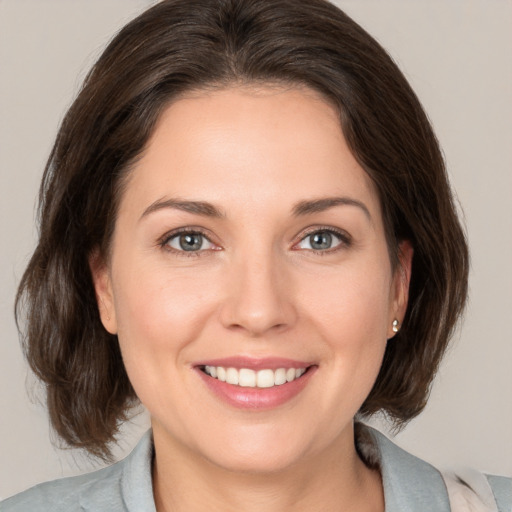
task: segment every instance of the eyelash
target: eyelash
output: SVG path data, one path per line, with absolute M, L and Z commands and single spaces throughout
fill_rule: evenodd
M 193 227 L 188 228 L 184 227 L 167 233 L 159 239 L 158 246 L 162 249 L 181 257 L 197 257 L 202 256 L 210 251 L 206 250 L 191 251 L 177 250 L 169 246 L 169 242 L 174 238 L 183 235 L 199 235 L 205 238 L 209 243 L 214 244 L 204 230 Z M 343 248 L 349 248 L 352 244 L 352 238 L 346 232 L 330 227 L 325 227 L 319 226 L 311 229 L 302 234 L 301 239 L 292 246 L 295 247 L 308 237 L 316 233 L 328 233 L 337 237 L 341 241 L 336 247 L 324 250 L 312 249 L 303 249 L 319 255 L 323 256 L 337 252 Z
M 205 231 L 195 227 L 185 227 L 167 233 L 158 240 L 158 245 L 161 249 L 174 254 L 180 257 L 187 257 L 185 258 L 202 256 L 210 251 L 206 250 L 192 251 L 177 250 L 169 246 L 169 242 L 174 238 L 184 235 L 199 235 L 203 237 L 212 244 L 215 245 Z
M 353 243 L 352 238 L 347 232 L 330 227 L 326 226 L 316 226 L 308 230 L 303 234 L 298 242 L 294 244 L 294 247 L 300 243 L 307 238 L 316 233 L 328 233 L 337 237 L 341 241 L 338 245 L 333 248 L 322 250 L 308 249 L 304 249 L 306 250 L 320 256 L 326 256 L 337 252 L 345 248 L 345 249 L 351 247 L 352 243 Z

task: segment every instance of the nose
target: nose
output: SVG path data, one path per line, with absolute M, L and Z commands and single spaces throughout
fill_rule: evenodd
M 241 257 L 239 262 L 231 262 L 229 269 L 229 276 L 226 280 L 226 293 L 221 310 L 221 321 L 225 328 L 243 331 L 251 337 L 257 337 L 273 332 L 284 331 L 293 325 L 297 318 L 293 295 L 293 284 L 284 264 L 279 264 L 276 257 L 271 255 L 258 256 L 254 255 L 246 257 Z

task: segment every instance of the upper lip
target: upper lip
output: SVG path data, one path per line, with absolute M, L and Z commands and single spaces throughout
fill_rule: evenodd
M 226 368 L 234 368 L 238 369 L 245 368 L 255 370 L 269 369 L 274 370 L 281 368 L 294 368 L 296 369 L 307 368 L 314 363 L 304 361 L 300 361 L 287 358 L 275 357 L 256 358 L 245 356 L 234 356 L 232 357 L 205 360 L 196 363 L 192 366 L 198 367 L 211 366 L 218 366 Z

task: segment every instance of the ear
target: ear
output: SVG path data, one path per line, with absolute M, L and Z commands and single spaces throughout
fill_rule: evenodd
M 398 252 L 398 264 L 395 270 L 393 279 L 391 305 L 390 311 L 391 315 L 389 322 L 388 339 L 393 337 L 397 333 L 392 330 L 393 321 L 398 319 L 398 329 L 399 329 L 405 316 L 409 297 L 409 288 L 411 276 L 412 263 L 414 251 L 410 240 L 405 240 L 399 243 Z
M 111 279 L 110 270 L 99 249 L 95 249 L 89 257 L 89 265 L 95 290 L 96 298 L 101 321 L 106 330 L 112 334 L 117 334 L 117 324 L 114 305 L 114 299 Z

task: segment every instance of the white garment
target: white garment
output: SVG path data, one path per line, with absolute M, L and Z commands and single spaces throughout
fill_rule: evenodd
M 481 473 L 471 470 L 463 470 L 454 474 L 444 473 L 443 476 L 448 492 L 452 512 L 499 512 L 497 506 L 492 490 L 486 477 Z

